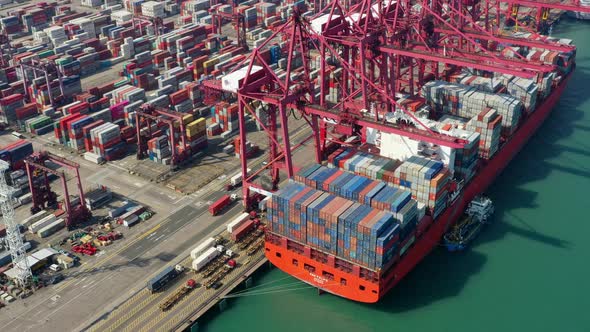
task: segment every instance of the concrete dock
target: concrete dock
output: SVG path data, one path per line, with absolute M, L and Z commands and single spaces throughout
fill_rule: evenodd
M 229 271 L 221 280 L 221 287 L 216 289 L 204 287 L 206 281 L 213 276 L 204 277 L 201 272 L 195 272 L 190 269 L 191 261 L 189 256 L 178 262 L 187 269 L 182 275 L 166 285 L 164 290 L 152 294 L 146 288 L 142 289 L 112 311 L 93 322 L 84 331 L 135 331 L 139 329 L 143 331 L 181 331 L 188 328 L 210 309 L 220 302 L 223 298 L 250 276 L 267 261 L 264 255 L 261 237 L 253 241 L 247 248 L 239 249 L 236 243 L 228 242 L 226 247 L 236 253 L 235 259 L 237 266 Z M 191 291 L 166 311 L 162 311 L 159 305 L 186 284 L 189 279 L 193 279 L 201 286 Z M 254 249 L 253 255 L 247 255 L 246 250 L 250 248 Z M 221 234 L 227 238 L 227 234 Z

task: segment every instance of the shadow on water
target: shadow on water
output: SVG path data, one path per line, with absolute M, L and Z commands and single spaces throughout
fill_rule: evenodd
M 590 144 L 572 139 L 575 130 L 590 131 L 590 126 L 579 123 L 585 115 L 581 108 L 590 96 L 586 90 L 586 85 L 590 80 L 590 68 L 578 66 L 558 104 L 552 113 L 542 126 L 489 189 L 487 193 L 495 202 L 496 211 L 492 222 L 473 244 L 475 248 L 482 244 L 499 240 L 510 234 L 551 247 L 555 250 L 570 250 L 573 245 L 569 242 L 537 230 L 534 220 L 524 220 L 514 212 L 520 209 L 532 209 L 539 208 L 537 201 L 538 192 L 522 188 L 527 184 L 545 179 L 554 171 L 564 172 L 581 177 L 590 177 L 590 168 L 570 158 L 566 154 L 580 155 L 586 157 L 590 157 Z M 486 265 L 487 257 L 483 253 L 470 249 L 460 253 L 447 253 L 442 247 L 432 253 L 411 272 L 407 277 L 373 308 L 389 312 L 401 312 L 414 310 L 442 299 L 459 295 L 470 278 L 477 274 Z M 569 146 L 562 142 L 566 138 Z M 559 32 L 565 32 L 571 25 Z

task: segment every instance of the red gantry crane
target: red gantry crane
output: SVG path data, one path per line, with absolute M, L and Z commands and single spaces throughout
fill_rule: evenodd
M 212 18 L 214 30 L 216 34 L 222 34 L 222 28 L 224 21 L 230 21 L 235 28 L 237 37 L 237 45 L 245 50 L 249 50 L 248 49 L 245 36 L 246 30 L 245 24 L 244 17 L 241 13 L 235 11 L 235 7 L 237 6 L 237 2 L 231 0 L 231 13 L 227 13 L 219 11 L 218 8 L 209 9 L 209 12 Z
M 75 224 L 89 220 L 92 214 L 85 205 L 85 198 L 79 171 L 79 164 L 47 152 L 36 152 L 25 159 L 26 168 L 30 190 L 32 194 L 32 202 L 31 213 L 34 214 L 48 207 L 53 207 L 57 206 L 57 194 L 51 190 L 48 174 L 53 174 L 61 179 L 63 190 L 64 203 L 62 208 L 65 212 L 65 224 L 69 231 Z M 73 205 L 70 199 L 65 172 L 52 169 L 45 164 L 48 161 L 74 172 L 79 196 L 79 201 Z M 40 177 L 41 181 L 35 179 Z
M 34 82 L 28 78 L 27 72 L 32 72 L 34 79 L 45 77 L 45 82 L 48 93 L 50 105 L 55 106 L 69 96 L 64 95 L 63 80 L 63 75 L 60 69 L 53 61 L 41 60 L 31 60 L 30 63 L 20 63 L 20 69 L 22 74 L 25 93 L 25 96 L 32 102 L 36 102 L 31 99 L 29 88 Z M 55 96 L 52 91 L 52 86 L 57 83 L 59 86 L 59 95 Z M 56 82 L 54 80 L 55 79 L 59 80 Z
M 187 142 L 183 117 L 188 115 L 159 107 L 155 107 L 145 103 L 136 113 L 136 118 L 137 152 L 137 160 L 142 159 L 147 156 L 147 141 L 153 137 L 152 124 L 155 124 L 157 129 L 159 124 L 167 125 L 169 129 L 169 133 L 168 137 L 171 150 L 171 168 L 184 160 L 188 154 L 190 147 Z M 177 141 L 176 132 L 179 136 L 180 142 Z M 145 129 L 145 133 L 142 134 L 142 129 Z
M 245 114 L 249 113 L 260 123 L 253 106 L 261 103 L 267 105 L 269 116 L 267 122 L 261 124 L 269 138 L 269 163 L 261 170 L 248 175 L 248 160 L 242 157 L 244 207 L 249 208 L 254 203 L 249 192 L 262 189 L 252 181 L 256 175 L 266 168 L 270 170 L 275 190 L 278 183 L 279 169 L 284 169 L 290 178 L 296 170 L 291 157 L 292 149 L 287 119 L 290 114 L 299 113 L 312 129 L 316 161 L 321 162 L 327 154 L 332 143 L 346 146 L 345 138 L 358 137 L 364 141 L 367 128 L 426 142 L 433 145 L 452 148 L 463 148 L 466 141 L 439 133 L 422 123 L 407 106 L 400 104 L 398 95 L 403 94 L 420 101 L 417 93 L 426 82 L 435 79 L 444 79 L 464 68 L 483 76 L 500 73 L 541 81 L 546 74 L 558 70 L 566 70 L 569 65 L 567 56 L 560 58 L 557 64 L 528 59 L 518 50 L 536 48 L 549 51 L 576 52 L 574 47 L 531 31 L 526 35 L 505 36 L 505 12 L 510 4 L 535 7 L 540 10 L 559 9 L 589 11 L 577 2 L 542 1 L 412 0 L 357 1 L 345 7 L 337 0 L 330 2 L 312 17 L 304 17 L 296 11 L 290 19 L 221 81 L 206 81 L 204 85 L 208 97 L 221 95 L 222 91 L 238 94 L 240 141 L 246 142 Z M 279 78 L 263 55 L 265 48 L 280 41 L 289 41 L 282 51 L 286 62 L 286 73 Z M 319 61 L 312 75 L 311 60 Z M 240 155 L 245 155 L 245 145 L 241 143 Z M 336 92 L 338 99 L 326 97 Z M 334 75 L 335 70 L 341 70 L 340 75 Z

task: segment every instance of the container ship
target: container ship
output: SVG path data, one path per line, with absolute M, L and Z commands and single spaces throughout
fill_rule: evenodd
M 406 128 L 407 134 L 388 133 L 368 126 L 328 144 L 322 161 L 305 166 L 293 174 L 288 184 L 262 201 L 267 210 L 267 223 L 265 237 L 265 254 L 270 262 L 284 272 L 320 290 L 358 302 L 373 303 L 380 300 L 441 242 L 444 234 L 463 214 L 468 204 L 491 184 L 547 118 L 563 92 L 575 67 L 575 50 L 570 41 L 553 39 L 554 45 L 571 46 L 569 51 L 521 47 L 517 56 L 552 66 L 553 70 L 540 73 L 534 79 L 462 66 L 451 67 L 444 75 L 429 75 L 414 93 L 395 92 L 396 103 L 412 111 L 411 117 L 400 111 L 381 114 L 385 122 Z M 411 134 L 412 128 L 425 127 L 438 134 L 459 139 L 463 142 L 462 148 L 451 148 L 433 143 Z M 374 117 L 376 110 L 364 109 L 363 119 Z M 316 31 L 323 29 L 324 20 Z
M 586 12 L 578 11 L 571 11 L 567 13 L 569 14 L 569 15 L 577 19 L 586 20 L 590 20 L 590 13 Z M 580 6 L 588 8 L 590 8 L 590 1 L 588 0 L 580 0 Z

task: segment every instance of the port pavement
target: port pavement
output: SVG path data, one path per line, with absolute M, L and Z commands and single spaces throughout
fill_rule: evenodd
M 212 217 L 206 212 L 209 204 L 226 193 L 221 190 L 231 172 L 214 180 L 199 191 L 187 196 L 182 196 L 159 185 L 129 174 L 116 163 L 109 163 L 99 166 L 86 161 L 74 154 L 70 154 L 42 138 L 37 137 L 33 139 L 36 150 L 47 150 L 75 161 L 81 165 L 81 174 L 85 187 L 90 183 L 100 183 L 109 187 L 118 194 L 129 197 L 149 206 L 158 213 L 152 219 L 130 230 L 134 232 L 125 239 L 105 248 L 97 256 L 89 259 L 80 267 L 66 273 L 66 280 L 59 284 L 42 289 L 27 299 L 17 301 L 0 311 L 0 324 L 4 331 L 25 331 L 42 329 L 46 331 L 69 331 L 84 325 L 92 316 L 99 316 L 111 310 L 113 306 L 136 293 L 145 283 L 149 276 L 171 262 L 181 253 L 195 245 L 209 233 L 227 222 L 229 217 L 234 215 L 242 209 L 239 203 L 235 203 L 230 210 L 218 217 Z M 250 163 L 254 170 L 268 157 L 264 155 Z M 299 131 L 295 138 L 302 136 L 307 131 Z

